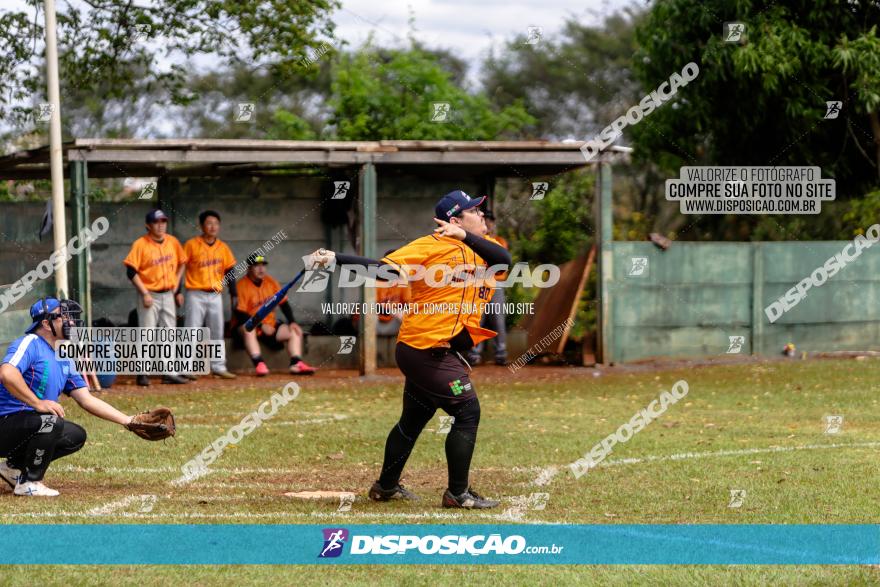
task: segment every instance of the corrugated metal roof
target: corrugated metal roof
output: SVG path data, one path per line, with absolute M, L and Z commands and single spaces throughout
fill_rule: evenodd
M 161 174 L 173 169 L 175 175 L 210 175 L 215 172 L 229 173 L 238 170 L 247 173 L 304 166 L 335 167 L 358 165 L 370 162 L 380 166 L 438 166 L 455 165 L 483 168 L 488 172 L 517 172 L 513 168 L 526 167 L 532 172 L 555 173 L 589 164 L 580 151 L 583 141 L 428 141 L 406 140 L 370 141 L 303 141 L 235 139 L 126 139 L 80 138 L 63 144 L 65 161 L 88 161 L 90 174 L 95 177 Z M 0 158 L 0 178 L 31 178 L 48 177 L 48 146 L 21 151 Z M 625 147 L 609 147 L 608 152 L 629 152 Z

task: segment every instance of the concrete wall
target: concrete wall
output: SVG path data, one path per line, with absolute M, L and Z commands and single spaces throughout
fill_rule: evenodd
M 737 243 L 675 243 L 665 252 L 650 243 L 632 242 L 613 242 L 613 279 L 610 290 L 612 309 L 611 329 L 613 361 L 620 362 L 660 356 L 680 357 L 727 354 L 730 336 L 745 336 L 742 354 L 779 355 L 786 343 L 795 343 L 798 352 L 880 349 L 880 245 L 864 250 L 861 255 L 818 288 L 811 289 L 803 300 L 772 324 L 763 309 L 843 249 L 849 241 Z M 648 258 L 647 270 L 640 275 L 631 275 L 632 258 Z

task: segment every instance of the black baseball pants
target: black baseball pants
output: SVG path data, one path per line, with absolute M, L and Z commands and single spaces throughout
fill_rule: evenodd
M 74 453 L 83 447 L 87 439 L 86 431 L 80 426 L 52 414 L 45 414 L 27 410 L 0 417 L 0 456 L 6 457 L 8 465 L 22 471 L 22 481 L 42 481 L 50 462 Z
M 398 366 L 406 377 L 401 417 L 389 433 L 386 443 L 383 467 L 378 481 L 384 489 L 390 489 L 397 485 L 404 467 L 421 432 L 439 407 L 455 419 L 446 438 L 445 447 L 448 470 L 448 488 L 455 495 L 459 495 L 469 488 L 469 469 L 475 446 L 480 416 L 480 408 L 475 389 L 469 377 L 467 367 L 455 352 L 449 349 L 417 349 L 399 342 L 396 347 L 396 358 Z

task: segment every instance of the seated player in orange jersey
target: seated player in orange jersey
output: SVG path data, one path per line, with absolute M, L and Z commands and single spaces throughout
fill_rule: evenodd
M 237 282 L 238 301 L 235 311 L 237 326 L 234 333 L 243 343 L 255 367 L 257 376 L 265 376 L 270 372 L 262 357 L 260 347 L 261 343 L 274 350 L 286 348 L 290 359 L 289 373 L 300 375 L 312 375 L 316 370 L 302 360 L 303 333 L 301 327 L 296 324 L 293 312 L 286 297 L 278 304 L 288 323 L 276 319 L 274 312 L 265 317 L 261 323 L 251 332 L 244 330 L 244 322 L 262 306 L 264 302 L 281 289 L 280 284 L 266 272 L 268 261 L 264 255 L 252 255 L 247 260 L 248 270 L 245 276 Z

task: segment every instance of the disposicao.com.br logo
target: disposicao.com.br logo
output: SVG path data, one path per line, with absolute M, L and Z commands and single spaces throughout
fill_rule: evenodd
M 547 546 L 529 546 L 523 536 L 515 534 L 504 537 L 496 532 L 488 535 L 479 534 L 471 536 L 463 535 L 428 535 L 424 536 L 412 535 L 349 535 L 349 530 L 342 528 L 323 529 L 323 546 L 318 558 L 338 557 L 342 554 L 346 543 L 350 544 L 348 555 L 403 555 L 411 551 L 424 555 L 462 555 L 469 554 L 473 556 L 488 555 L 551 554 L 560 554 L 565 547 L 554 544 Z

